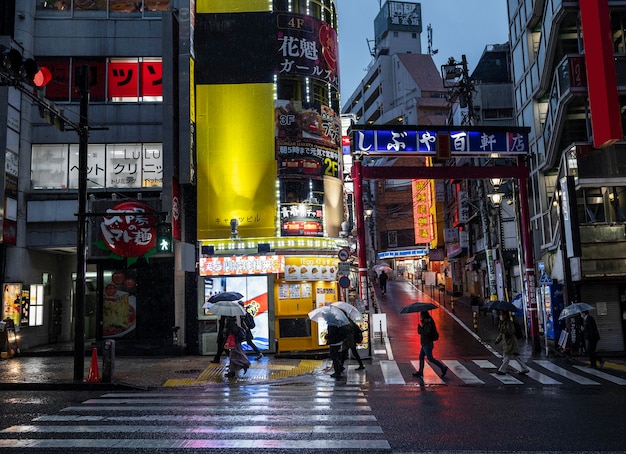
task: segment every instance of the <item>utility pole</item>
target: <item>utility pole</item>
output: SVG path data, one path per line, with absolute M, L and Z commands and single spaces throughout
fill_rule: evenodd
M 80 97 L 80 118 L 77 132 L 79 136 L 79 165 L 78 206 L 77 245 L 76 300 L 74 304 L 74 321 L 75 325 L 74 342 L 74 381 L 82 381 L 84 377 L 85 335 L 86 280 L 87 228 L 87 218 L 86 214 L 87 202 L 87 158 L 89 131 L 88 118 L 89 96 L 89 67 L 85 65 L 80 67 L 78 84 Z

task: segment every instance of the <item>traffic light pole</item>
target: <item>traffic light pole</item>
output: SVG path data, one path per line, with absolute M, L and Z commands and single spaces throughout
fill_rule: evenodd
M 85 323 L 86 289 L 87 218 L 86 214 L 87 202 L 87 158 L 89 131 L 88 118 L 89 96 L 89 89 L 88 66 L 81 66 L 78 80 L 80 99 L 80 117 L 77 131 L 79 135 L 79 155 L 78 210 L 77 243 L 76 299 L 74 303 L 74 321 L 75 325 L 74 340 L 74 381 L 82 381 L 84 377 L 85 347 Z

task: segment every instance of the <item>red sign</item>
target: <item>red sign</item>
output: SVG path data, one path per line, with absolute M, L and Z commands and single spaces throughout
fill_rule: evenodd
M 103 240 L 111 252 L 123 257 L 141 257 L 156 246 L 156 231 L 157 217 L 153 215 L 154 211 L 148 206 L 138 201 L 124 201 L 111 209 L 107 209 L 108 216 L 104 217 L 100 227 Z

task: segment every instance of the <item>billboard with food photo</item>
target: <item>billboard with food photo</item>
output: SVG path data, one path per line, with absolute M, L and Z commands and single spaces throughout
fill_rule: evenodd
M 127 338 L 134 337 L 134 333 L 136 328 L 136 270 L 130 270 L 116 271 L 105 273 L 105 284 L 103 302 L 103 338 Z

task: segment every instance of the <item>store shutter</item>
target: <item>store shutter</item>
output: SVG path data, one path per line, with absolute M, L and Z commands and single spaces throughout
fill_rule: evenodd
M 586 302 L 596 307 L 596 311 L 589 311 L 596 321 L 601 338 L 598 347 L 598 352 L 607 351 L 624 351 L 624 335 L 622 327 L 619 297 L 619 292 L 617 284 L 583 284 L 581 287 L 581 294 L 582 302 Z M 606 314 L 604 313 L 603 307 L 606 303 Z

